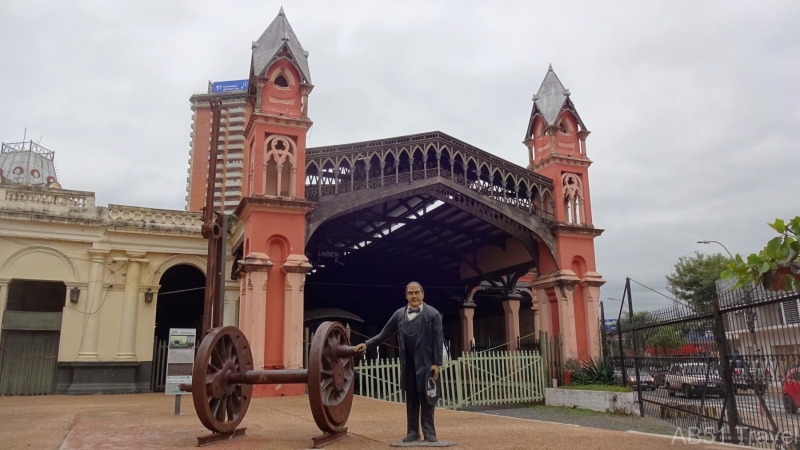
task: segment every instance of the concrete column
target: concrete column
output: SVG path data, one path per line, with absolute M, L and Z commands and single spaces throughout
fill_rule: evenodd
M 559 326 L 563 342 L 563 350 L 564 360 L 573 359 L 578 359 L 576 334 L 575 333 L 575 325 L 574 302 L 573 298 L 574 292 L 574 285 L 562 285 L 555 286 L 555 292 L 558 299 L 559 319 Z
M 289 196 L 293 198 L 297 196 L 296 193 L 296 185 L 297 167 L 292 165 L 291 172 L 289 190 Z
M 9 280 L 5 279 L 0 280 L 0 324 L 2 324 L 3 314 L 6 308 L 8 292 L 8 286 Z
M 239 283 L 235 281 L 226 281 L 225 290 L 225 296 L 224 317 L 223 326 L 227 326 L 229 325 L 238 327 L 238 318 L 237 307 L 239 300 Z
M 505 314 L 505 337 L 508 344 L 508 351 L 515 351 L 518 349 L 519 327 L 519 310 L 520 296 L 517 294 L 510 294 L 507 300 L 502 303 Z
M 250 344 L 254 362 L 254 369 L 259 370 L 264 368 L 264 355 L 266 328 L 266 299 L 268 271 L 274 266 L 266 253 L 252 252 L 245 257 L 242 263 L 242 269 L 246 274 L 244 283 L 246 283 L 245 298 L 240 305 L 239 320 L 240 327 Z
M 145 254 L 128 253 L 127 269 L 125 279 L 124 293 L 118 352 L 115 361 L 136 361 L 136 332 L 138 311 L 139 295 L 139 290 L 141 274 L 141 264 L 149 261 L 142 258 Z
M 580 145 L 580 151 L 581 155 L 585 157 L 587 156 L 586 143 L 586 139 L 590 133 L 590 132 L 586 130 L 581 130 L 583 131 L 578 132 L 578 134 Z
M 105 280 L 105 264 L 108 251 L 96 250 L 88 250 L 91 264 L 90 269 L 88 289 L 88 297 L 86 303 L 85 313 L 87 313 L 84 333 L 77 359 L 79 361 L 98 361 L 98 356 L 97 350 L 98 342 L 98 335 L 100 323 L 100 309 L 104 302 L 103 287 Z
M 475 304 L 471 304 L 465 303 L 463 307 L 460 310 L 462 340 L 461 345 L 462 353 L 472 351 L 472 344 L 474 337 L 474 324 L 473 324 Z
M 534 306 L 538 305 L 538 314 L 535 320 L 538 321 L 538 331 L 543 331 L 547 333 L 552 337 L 553 336 L 552 327 L 552 316 L 549 299 L 544 288 L 534 289 L 535 295 Z
M 291 254 L 281 269 L 286 275 L 286 283 L 284 301 L 283 357 L 283 366 L 287 369 L 298 369 L 303 367 L 303 325 L 304 303 L 303 293 L 305 277 L 312 267 L 305 255 Z
M 597 358 L 600 354 L 600 345 L 598 307 L 599 287 L 585 283 L 581 283 L 584 299 L 580 299 L 585 302 L 585 316 L 588 353 L 590 358 Z

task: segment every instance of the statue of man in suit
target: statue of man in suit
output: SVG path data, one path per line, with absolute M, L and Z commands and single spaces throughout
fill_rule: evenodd
M 398 334 L 401 372 L 400 385 L 406 392 L 407 418 L 407 435 L 402 441 L 410 442 L 419 440 L 420 412 L 424 439 L 429 442 L 437 442 L 434 420 L 435 404 L 430 404 L 426 398 L 426 377 L 429 371 L 433 371 L 434 379 L 438 381 L 439 369 L 442 364 L 443 342 L 443 333 L 441 317 L 438 311 L 430 305 L 423 303 L 424 293 L 422 286 L 416 282 L 410 282 L 406 288 L 406 297 L 409 304 L 397 310 L 392 316 L 379 335 L 369 339 L 356 347 L 356 351 L 362 352 L 387 340 L 396 333 Z

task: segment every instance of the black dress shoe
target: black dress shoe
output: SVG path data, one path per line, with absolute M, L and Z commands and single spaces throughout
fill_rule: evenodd
M 418 440 L 419 438 L 419 434 L 415 432 L 410 432 L 403 440 L 403 442 L 413 442 Z
M 425 440 L 427 442 L 438 442 L 437 438 L 435 436 L 427 437 L 426 435 Z

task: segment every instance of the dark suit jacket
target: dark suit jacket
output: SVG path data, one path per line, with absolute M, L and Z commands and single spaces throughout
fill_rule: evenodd
M 366 341 L 367 347 L 373 347 L 385 341 L 397 332 L 400 349 L 399 356 L 401 368 L 400 383 L 401 389 L 408 390 L 407 385 L 417 392 L 425 389 L 425 377 L 432 365 L 442 366 L 443 334 L 441 317 L 438 311 L 428 304 L 424 304 L 422 311 L 414 320 L 423 320 L 415 342 L 405 342 L 403 328 L 406 318 L 406 306 L 399 309 L 394 313 L 383 329 L 380 334 Z M 405 378 L 406 357 L 405 350 L 407 345 L 414 345 L 414 366 L 416 378 L 416 386 L 409 386 Z

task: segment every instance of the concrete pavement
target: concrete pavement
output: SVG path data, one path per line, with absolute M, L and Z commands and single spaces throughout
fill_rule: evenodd
M 160 394 L 111 396 L 70 396 L 0 397 L 0 447 L 16 449 L 174 449 L 195 447 L 197 435 L 209 434 L 196 417 L 189 397 L 184 398 L 182 416 L 173 416 L 173 398 Z M 437 410 L 436 421 L 439 438 L 458 441 L 457 449 L 573 449 L 654 450 L 686 445 L 668 438 L 487 415 L 478 413 Z M 320 434 L 313 421 L 307 397 L 297 397 L 254 399 L 242 424 L 248 430 L 245 437 L 212 445 L 213 449 L 301 449 L 310 447 L 312 437 Z M 356 397 L 348 425 L 352 438 L 330 445 L 331 450 L 386 449 L 389 443 L 403 438 L 405 426 L 405 405 Z M 691 444 L 691 449 L 721 448 L 715 445 Z

